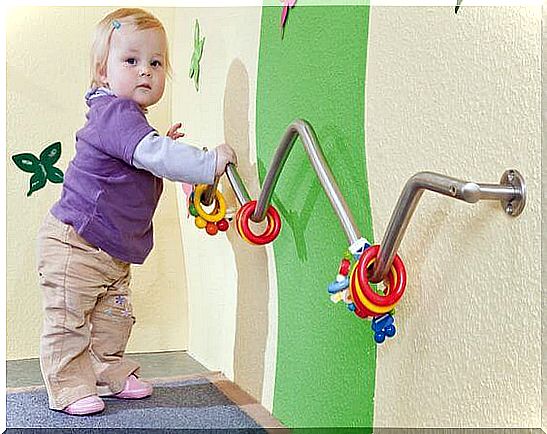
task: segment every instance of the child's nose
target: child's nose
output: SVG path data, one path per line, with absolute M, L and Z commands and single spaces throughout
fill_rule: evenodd
M 147 67 L 143 67 L 140 72 L 140 76 L 144 77 L 145 76 L 151 76 L 151 72 L 149 67 L 145 66 Z

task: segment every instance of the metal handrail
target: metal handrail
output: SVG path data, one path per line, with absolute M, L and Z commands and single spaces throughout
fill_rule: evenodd
M 379 249 L 378 258 L 375 262 L 369 281 L 379 282 L 387 276 L 412 215 L 424 191 L 428 190 L 471 203 L 483 200 L 499 200 L 505 212 L 510 215 L 516 217 L 521 213 L 525 205 L 526 194 L 524 180 L 517 170 L 508 170 L 502 175 L 500 184 L 481 184 L 463 181 L 433 172 L 420 172 L 412 176 L 405 185 L 396 204 Z
M 433 172 L 420 172 L 412 176 L 405 185 L 392 214 L 379 250 L 378 258 L 375 262 L 370 281 L 379 282 L 387 276 L 412 215 L 424 191 L 428 190 L 471 203 L 483 200 L 499 200 L 505 212 L 515 217 L 521 213 L 525 205 L 526 195 L 524 179 L 517 170 L 507 170 L 502 176 L 499 184 L 482 184 L 463 181 Z M 301 119 L 296 119 L 289 126 L 283 136 L 269 168 L 254 212 L 250 219 L 256 222 L 264 220 L 278 179 L 290 152 L 298 136 L 300 137 L 312 166 L 337 216 L 351 246 L 361 240 L 361 234 L 320 148 L 314 131 L 309 123 Z M 230 163 L 226 169 L 226 175 L 241 206 L 251 200 L 249 194 L 234 165 Z
M 274 156 L 267 174 L 254 212 L 250 219 L 256 222 L 264 221 L 267 209 L 270 204 L 274 189 L 289 154 L 298 136 L 300 137 L 312 166 L 315 171 L 324 190 L 342 226 L 350 245 L 360 239 L 361 235 L 347 204 L 339 189 L 334 177 L 319 145 L 314 131 L 310 124 L 303 120 L 297 118 L 289 126 L 282 137 L 281 142 Z M 229 164 L 226 171 L 227 176 L 241 205 L 250 200 L 249 196 L 234 166 Z

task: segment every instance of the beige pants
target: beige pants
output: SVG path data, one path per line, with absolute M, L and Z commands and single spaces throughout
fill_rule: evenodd
M 95 394 L 113 394 L 122 390 L 127 376 L 138 371 L 139 365 L 123 356 L 134 321 L 130 299 L 130 264 L 116 259 L 86 241 L 76 233 L 72 226 L 63 223 L 48 213 L 38 233 L 37 258 L 40 286 L 43 293 L 44 320 L 40 358 L 42 373 L 49 397 L 50 408 L 60 410 L 78 399 Z

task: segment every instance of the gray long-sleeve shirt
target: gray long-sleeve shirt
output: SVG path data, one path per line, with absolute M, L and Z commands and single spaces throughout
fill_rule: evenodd
M 135 149 L 132 162 L 135 167 L 146 170 L 159 177 L 166 178 L 173 181 L 184 182 L 194 184 L 212 184 L 214 181 L 217 155 L 216 150 L 209 151 L 205 151 L 193 146 L 173 140 L 166 136 L 160 136 L 155 130 L 146 135 L 139 143 Z

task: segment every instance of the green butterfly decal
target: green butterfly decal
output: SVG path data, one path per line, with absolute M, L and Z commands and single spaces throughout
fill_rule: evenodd
M 46 185 L 47 180 L 53 183 L 62 183 L 64 179 L 63 171 L 53 166 L 61 157 L 61 142 L 56 142 L 46 147 L 40 154 L 39 158 L 30 153 L 23 153 L 11 156 L 14 162 L 22 171 L 34 174 L 30 177 L 30 188 L 27 193 L 27 197 L 36 191 L 42 188 Z
M 199 91 L 200 60 L 201 60 L 205 38 L 204 36 L 200 41 L 200 30 L 198 21 L 196 19 L 195 23 L 194 40 L 194 51 L 192 56 L 189 74 L 190 78 L 194 77 L 194 83 L 197 91 Z

